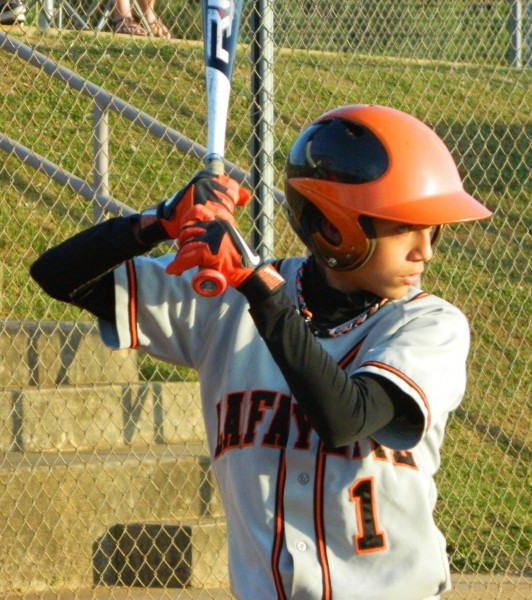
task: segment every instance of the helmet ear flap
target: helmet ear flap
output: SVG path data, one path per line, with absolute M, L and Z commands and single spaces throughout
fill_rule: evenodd
M 360 215 L 358 220 L 361 227 L 367 237 L 371 239 L 376 239 L 376 231 L 373 223 L 373 219 L 366 215 Z
M 319 230 L 320 223 L 323 217 L 321 211 L 312 203 L 307 200 L 304 196 L 287 184 L 287 194 L 290 193 L 291 202 L 285 204 L 285 211 L 288 220 L 293 229 L 303 242 L 308 246 L 311 239 Z
M 346 216 L 345 212 L 331 204 L 327 206 L 327 213 L 321 210 L 287 182 L 286 191 L 291 201 L 286 205 L 286 215 L 291 226 L 306 246 L 319 261 L 330 268 L 337 270 L 353 270 L 365 264 L 373 252 L 375 245 L 375 232 L 371 218 L 359 215 L 353 219 Z
M 358 222 L 361 230 L 364 232 L 366 245 L 365 253 L 360 252 L 358 261 L 350 269 L 358 269 L 368 262 L 374 251 L 376 246 L 376 230 L 375 230 L 373 218 L 366 215 L 360 215 L 358 218 Z
M 365 215 L 359 215 L 358 220 L 359 229 L 364 233 L 364 248 L 357 248 L 357 260 L 353 262 L 351 267 L 348 268 L 351 270 L 358 269 L 368 262 L 374 251 L 376 246 L 376 231 L 374 225 L 373 218 Z

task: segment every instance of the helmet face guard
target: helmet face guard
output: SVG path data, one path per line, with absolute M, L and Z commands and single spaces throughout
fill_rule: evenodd
M 338 109 L 325 114 L 303 131 L 293 144 L 287 160 L 285 186 L 288 221 L 305 244 L 325 265 L 338 270 L 357 269 L 370 258 L 376 244 L 371 225 L 371 217 L 407 223 L 432 226 L 490 217 L 491 212 L 465 192 L 453 158 L 442 140 L 429 128 L 415 118 L 394 109 L 378 106 L 356 105 Z M 435 239 L 440 228 L 436 227 Z

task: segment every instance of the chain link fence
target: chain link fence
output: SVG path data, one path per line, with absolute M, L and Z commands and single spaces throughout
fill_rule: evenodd
M 205 101 L 200 1 L 157 0 L 154 10 L 173 38 L 156 37 L 144 19 L 147 35 L 118 35 L 113 18 L 114 5 L 86 0 L 29 0 L 13 25 L 0 25 L 0 221 L 2 260 L 0 267 L 0 597 L 35 597 L 53 589 L 73 598 L 95 584 L 106 599 L 127 590 L 142 590 L 146 597 L 226 597 L 227 582 L 224 516 L 207 459 L 195 372 L 170 367 L 142 355 L 104 350 L 90 316 L 46 297 L 28 277 L 28 267 L 41 251 L 101 217 L 101 208 L 86 198 L 110 197 L 134 211 L 151 205 L 181 187 L 201 165 L 196 148 L 205 145 Z M 272 187 L 282 188 L 282 171 L 288 148 L 302 126 L 329 108 L 350 103 L 384 103 L 411 113 L 434 127 L 450 147 L 469 191 L 495 211 L 490 221 L 447 229 L 423 285 L 460 306 L 471 321 L 472 339 L 467 396 L 449 423 L 438 484 L 437 520 L 446 534 L 456 587 L 453 598 L 530 598 L 531 478 L 530 276 L 531 2 L 313 0 L 245 1 L 228 124 L 227 157 L 244 174 L 251 170 L 250 81 L 257 66 L 250 59 L 256 11 L 273 11 L 267 36 L 274 46 L 273 61 L 266 64 L 274 81 L 265 98 L 275 107 L 270 132 L 274 142 Z M 148 121 L 124 109 L 105 112 L 105 130 L 99 129 L 103 117 L 86 85 L 74 89 L 59 77 L 59 66 L 152 119 Z M 302 252 L 277 203 L 267 220 L 274 233 L 274 251 L 277 257 Z M 51 61 L 44 70 L 26 61 L 15 47 Z M 262 217 L 242 213 L 241 225 L 250 235 Z M 142 5 L 132 2 L 141 26 Z

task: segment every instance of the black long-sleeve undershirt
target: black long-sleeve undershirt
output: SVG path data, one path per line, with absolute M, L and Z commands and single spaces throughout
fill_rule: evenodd
M 250 314 L 296 398 L 324 442 L 333 447 L 344 445 L 373 434 L 399 415 L 417 424 L 420 418 L 412 399 L 386 378 L 367 374 L 349 377 L 322 347 L 294 307 L 282 288 L 270 298 L 258 300 L 249 295 Z M 111 323 L 115 322 L 113 269 L 125 261 L 146 252 L 149 248 L 138 240 L 134 232 L 136 216 L 112 219 L 89 228 L 47 251 L 31 266 L 30 273 L 39 285 L 53 298 L 74 304 Z
M 136 222 L 136 216 L 114 218 L 93 226 L 77 234 L 43 253 L 30 267 L 30 274 L 48 295 L 57 300 L 74 304 L 111 323 L 115 322 L 115 302 L 113 270 L 122 263 L 134 257 L 145 253 L 149 248 L 138 240 L 134 233 Z
M 261 336 L 265 341 L 283 374 L 294 396 L 303 408 L 310 421 L 326 443 L 333 447 L 341 446 L 371 435 L 389 423 L 395 415 L 394 402 L 402 397 L 404 392 L 383 377 L 366 374 L 349 377 L 322 347 L 296 310 L 287 295 L 281 292 L 250 306 L 250 313 Z

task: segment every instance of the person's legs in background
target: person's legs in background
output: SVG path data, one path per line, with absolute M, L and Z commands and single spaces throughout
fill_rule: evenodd
M 140 36 L 147 36 L 148 34 L 142 25 L 138 23 L 133 14 L 132 8 L 129 0 L 115 0 L 115 4 L 113 12 L 113 28 L 116 33 Z
M 147 36 L 148 33 L 139 21 L 134 16 L 130 0 L 115 0 L 115 5 L 113 15 L 114 32 L 118 33 L 142 36 Z M 140 8 L 143 12 L 143 15 L 151 30 L 153 36 L 171 39 L 171 35 L 169 30 L 161 21 L 154 11 L 154 4 L 155 0 L 138 0 Z
M 171 34 L 168 28 L 161 21 L 154 11 L 155 0 L 138 0 L 140 6 L 144 13 L 145 18 L 151 29 L 151 33 L 156 37 L 163 37 L 171 39 Z

